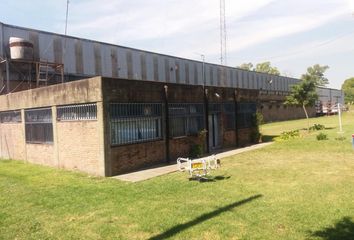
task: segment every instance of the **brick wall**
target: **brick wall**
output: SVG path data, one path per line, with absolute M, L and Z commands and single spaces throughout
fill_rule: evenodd
M 144 143 L 132 144 L 112 147 L 110 150 L 111 170 L 111 175 L 115 175 L 131 171 L 148 166 L 160 163 L 165 162 L 165 141 L 153 141 Z
M 239 129 L 238 135 L 239 137 L 238 142 L 239 140 L 239 145 L 241 146 L 245 146 L 250 144 L 250 131 L 252 131 L 248 128 L 244 128 L 246 129 Z
M 236 146 L 236 143 L 235 130 L 228 130 L 223 132 L 223 146 L 227 148 L 234 147 Z
M 113 102 L 118 103 L 153 103 L 155 102 L 164 103 L 165 99 L 165 86 L 167 86 L 168 100 L 169 103 L 204 103 L 204 90 L 202 86 L 196 86 L 176 84 L 140 81 L 134 81 L 119 79 L 105 78 L 102 82 L 102 95 L 104 100 L 105 110 L 104 117 L 105 127 L 105 138 L 106 166 L 111 166 L 111 169 L 106 169 L 106 175 L 108 176 L 131 171 L 147 166 L 158 163 L 166 163 L 166 156 L 165 139 L 158 141 L 117 146 L 110 146 L 110 138 L 109 103 Z M 192 146 L 198 143 L 198 138 L 195 136 L 184 136 L 186 137 L 169 138 L 169 154 L 171 162 L 175 162 L 178 157 L 189 157 Z M 235 89 L 229 88 L 207 87 L 209 102 L 218 103 L 234 101 Z M 236 147 L 235 130 L 225 131 L 221 129 L 221 141 L 223 147 Z M 258 91 L 252 90 L 238 90 L 239 100 L 254 101 L 258 95 Z M 243 143 L 247 141 L 249 134 L 247 130 L 243 130 L 245 136 L 241 135 Z
M 25 159 L 25 152 L 24 135 L 21 123 L 3 123 L 1 124 L 0 125 L 0 156 L 1 158 L 10 159 L 20 160 L 21 159 Z
M 0 157 L 5 158 L 9 158 L 22 160 L 38 164 L 69 169 L 75 169 L 95 175 L 105 176 L 104 134 L 103 131 L 103 107 L 101 91 L 101 77 L 95 78 L 57 85 L 28 90 L 6 95 L 0 96 L 0 111 L 5 111 L 17 109 L 21 109 L 22 119 L 22 123 L 10 124 L 4 123 L 0 124 Z M 52 106 L 53 138 L 53 144 L 33 144 L 25 143 L 25 132 L 24 109 L 44 107 Z M 92 103 L 97 102 L 97 121 L 57 122 L 56 113 L 56 105 L 68 105 L 80 103 Z
M 98 121 L 65 121 L 63 122 L 57 122 L 57 135 L 58 153 L 58 157 L 59 167 L 63 168 L 83 171 L 92 174 L 96 175 L 100 175 L 99 168 L 100 164 L 99 159 L 100 160 L 99 152 L 100 146 L 100 142 L 98 136 L 100 130 L 98 127 Z
M 191 147 L 192 149 L 193 145 L 198 144 L 198 137 L 194 136 L 185 136 L 187 137 L 182 137 L 170 139 L 170 159 L 173 163 L 174 162 L 180 157 L 190 157 Z
M 258 108 L 260 112 L 263 116 L 265 122 L 280 121 L 288 120 L 305 118 L 305 114 L 302 108 L 301 107 L 289 106 L 285 106 L 282 102 L 278 102 L 272 103 L 267 102 L 265 103 L 261 103 L 261 104 Z M 316 116 L 315 108 L 313 107 L 307 107 L 307 110 L 310 117 L 312 117 Z
M 57 166 L 57 164 L 54 153 L 54 145 L 52 144 L 26 144 L 26 156 L 27 158 L 25 160 L 31 163 L 39 164 L 49 166 Z

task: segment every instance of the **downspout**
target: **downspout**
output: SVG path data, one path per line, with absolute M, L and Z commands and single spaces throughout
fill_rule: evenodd
M 4 51 L 5 51 L 4 46 L 4 32 L 3 23 L 0 22 L 1 32 L 1 48 L 0 57 L 3 58 L 2 60 L 4 60 Z
M 168 87 L 166 84 L 164 87 L 164 100 L 165 124 L 165 154 L 166 162 L 169 163 L 170 163 L 170 148 L 169 143 L 170 139 L 169 124 L 169 120 L 168 103 Z
M 9 66 L 9 61 L 7 58 L 5 63 L 6 67 L 6 84 L 7 94 L 10 93 L 10 81 Z
M 4 32 L 3 23 L 0 22 L 1 34 L 1 38 L 0 40 L 1 44 L 0 49 L 1 53 L 0 51 L 0 58 L 1 64 L 4 63 L 6 64 L 6 68 L 7 66 L 7 61 L 4 55 L 4 50 L 5 52 L 4 45 Z M 6 86 L 5 83 L 4 79 L 5 80 L 3 75 L 1 74 L 2 79 L 1 79 L 2 81 L 1 82 L 3 86 L 1 86 L 0 95 Z M 7 83 L 7 80 L 6 81 Z
M 209 145 L 209 121 L 208 117 L 209 113 L 208 100 L 208 89 L 205 88 L 205 85 L 203 88 L 204 95 L 204 99 L 205 115 L 205 121 L 206 137 L 206 153 L 208 153 L 210 152 Z
M 237 121 L 238 115 L 238 108 L 237 93 L 237 89 L 235 89 L 234 92 L 234 104 L 235 120 L 235 134 L 236 142 L 235 140 L 236 146 L 237 147 L 239 147 L 240 143 L 239 145 L 239 134 L 238 119 Z

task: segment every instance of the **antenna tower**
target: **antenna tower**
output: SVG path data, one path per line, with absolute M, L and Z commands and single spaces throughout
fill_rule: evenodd
M 227 50 L 226 46 L 227 34 L 226 24 L 225 7 L 225 0 L 220 0 L 220 59 L 221 65 L 226 65 L 227 63 Z
M 66 7 L 66 11 L 65 26 L 65 35 L 67 35 L 67 29 L 68 19 L 69 5 L 69 0 L 67 0 Z

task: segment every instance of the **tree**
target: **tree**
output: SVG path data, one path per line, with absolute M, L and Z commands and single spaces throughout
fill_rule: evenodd
M 342 83 L 342 88 L 341 88 L 344 93 L 345 103 L 353 104 L 354 102 L 354 77 L 352 78 L 350 78 L 344 81 L 343 85 Z
M 286 100 L 284 104 L 302 107 L 306 116 L 308 125 L 308 131 L 309 129 L 309 117 L 306 108 L 308 106 L 313 106 L 318 98 L 318 96 L 316 92 L 316 82 L 309 76 L 304 76 L 303 80 L 301 81 L 297 84 L 292 86 L 290 94 L 286 98 Z
M 318 64 L 313 65 L 315 66 L 309 67 L 307 69 L 307 73 L 303 74 L 301 78 L 304 79 L 311 79 L 314 81 L 315 81 L 316 86 L 324 86 L 328 84 L 329 83 L 328 79 L 324 76 L 325 71 L 330 68 L 327 65 L 323 66 L 322 66 Z
M 253 64 L 251 63 L 245 63 L 241 64 L 238 68 L 250 71 L 254 70 L 253 69 Z
M 267 62 L 258 63 L 255 68 L 254 71 L 258 72 L 271 74 L 276 75 L 280 75 L 280 74 L 279 70 L 275 67 L 272 67 L 270 62 L 269 61 Z
M 271 74 L 276 75 L 280 75 L 280 74 L 279 70 L 275 67 L 272 67 L 270 62 L 268 61 L 266 62 L 259 63 L 254 67 L 255 66 L 251 63 L 244 63 L 239 66 L 238 67 L 238 68 L 250 71 L 254 71 L 258 72 Z

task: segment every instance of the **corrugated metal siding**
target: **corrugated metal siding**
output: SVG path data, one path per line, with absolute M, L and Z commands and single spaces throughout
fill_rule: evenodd
M 82 41 L 82 47 L 83 65 L 83 69 L 84 75 L 96 75 L 95 72 L 95 62 L 94 49 L 94 45 L 92 42 Z
M 190 66 L 188 60 L 183 60 L 184 70 L 183 74 L 181 74 L 182 79 L 183 79 L 182 81 L 186 84 L 190 84 Z M 206 70 L 207 72 L 207 69 Z
M 102 46 L 101 57 L 101 67 L 102 75 L 113 75 L 112 68 L 112 59 L 111 50 L 110 46 Z
M 127 61 L 126 54 L 127 56 L 126 49 L 121 48 L 117 48 L 118 56 L 118 77 L 121 78 L 128 78 L 128 72 Z
M 323 103 L 331 102 L 332 104 L 336 103 L 340 102 L 338 103 L 344 104 L 344 95 L 342 91 L 340 90 L 320 87 L 318 88 L 317 89 L 317 93 L 319 97 L 319 100 Z
M 155 80 L 154 79 L 154 70 L 153 55 L 149 54 L 151 55 L 145 55 L 146 71 L 146 80 L 151 81 Z
M 34 44 L 35 53 L 40 60 L 47 61 L 64 61 L 66 74 L 88 76 L 101 75 L 104 77 L 116 77 L 128 79 L 144 80 L 199 85 L 207 84 L 205 85 L 216 86 L 233 87 L 282 91 L 289 91 L 291 85 L 300 80 L 252 72 L 234 68 L 205 63 L 205 82 L 202 76 L 202 62 L 183 59 L 176 57 L 169 56 L 97 42 L 50 33 L 3 24 L 0 24 L 3 31 L 0 31 L 0 41 L 2 47 L 6 50 L 6 54 L 9 54 L 8 41 L 10 37 L 20 37 L 32 41 Z M 2 48 L 0 48 L 0 53 L 4 56 Z M 268 83 L 272 78 L 273 84 Z
M 3 25 L 4 24 L 0 23 L 0 56 L 4 56 L 4 52 L 3 51 L 4 47 L 3 38 Z

